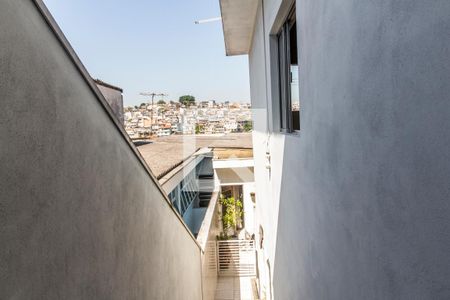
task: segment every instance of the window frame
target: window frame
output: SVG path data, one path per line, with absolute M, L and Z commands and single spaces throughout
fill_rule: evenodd
M 274 40 L 276 47 L 277 80 L 278 96 L 278 124 L 280 132 L 285 133 L 290 133 L 292 134 L 299 133 L 301 128 L 300 123 L 300 109 L 299 107 L 298 129 L 294 129 L 292 109 L 292 90 L 291 85 L 292 81 L 291 64 L 291 49 L 290 32 L 293 26 L 297 26 L 296 17 L 296 8 L 295 4 L 289 9 L 289 13 L 276 34 L 274 34 Z M 297 49 L 298 47 L 298 38 L 297 41 Z M 297 58 L 297 64 L 299 59 Z

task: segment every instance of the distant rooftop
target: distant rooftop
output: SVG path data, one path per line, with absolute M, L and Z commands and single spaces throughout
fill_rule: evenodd
M 201 148 L 225 148 L 248 149 L 252 149 L 252 137 L 251 133 L 235 133 L 231 134 L 211 135 L 173 135 L 156 139 L 152 143 L 138 146 L 138 149 L 155 176 L 159 179 L 190 157 Z
M 93 79 L 96 84 L 109 88 L 119 91 L 122 93 L 123 93 L 123 89 L 119 87 L 112 85 L 103 81 L 99 79 Z

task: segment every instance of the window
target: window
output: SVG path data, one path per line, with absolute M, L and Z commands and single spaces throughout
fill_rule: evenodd
M 300 113 L 299 90 L 299 82 L 298 77 L 299 71 L 297 49 L 297 36 L 295 7 L 294 7 L 277 35 L 279 83 L 280 99 L 280 127 L 283 132 L 293 132 L 300 129 Z

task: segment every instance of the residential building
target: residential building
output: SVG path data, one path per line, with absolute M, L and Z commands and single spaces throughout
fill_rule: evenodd
M 241 103 L 234 103 L 232 108 L 223 105 L 212 101 L 201 101 L 199 105 L 186 108 L 174 103 L 163 105 L 155 105 L 154 110 L 150 104 L 143 109 L 139 108 L 126 107 L 125 129 L 133 139 L 143 138 L 146 136 L 150 137 L 150 133 L 157 136 L 165 136 L 175 134 L 183 134 L 187 135 L 196 134 L 218 134 L 238 132 L 244 131 L 242 124 L 251 123 L 251 112 L 249 104 Z M 155 109 L 155 117 L 151 119 L 150 115 Z M 153 126 L 150 126 L 150 122 L 153 122 Z

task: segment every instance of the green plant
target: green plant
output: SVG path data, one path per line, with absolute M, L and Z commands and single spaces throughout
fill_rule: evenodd
M 216 236 L 216 239 L 219 240 L 228 240 L 230 239 L 230 235 L 229 237 L 226 233 L 221 232 L 220 234 Z
M 220 202 L 224 208 L 224 210 L 222 218 L 223 227 L 226 232 L 228 229 L 235 228 L 237 223 L 237 220 L 241 218 L 242 216 L 242 210 L 243 206 L 242 201 L 238 200 L 233 197 L 225 198 L 222 197 L 220 201 Z
M 196 124 L 195 127 L 195 134 L 200 134 L 202 131 L 204 126 L 202 125 Z
M 248 132 L 252 130 L 252 123 L 250 122 L 246 122 L 243 126 L 243 130 L 244 132 Z

